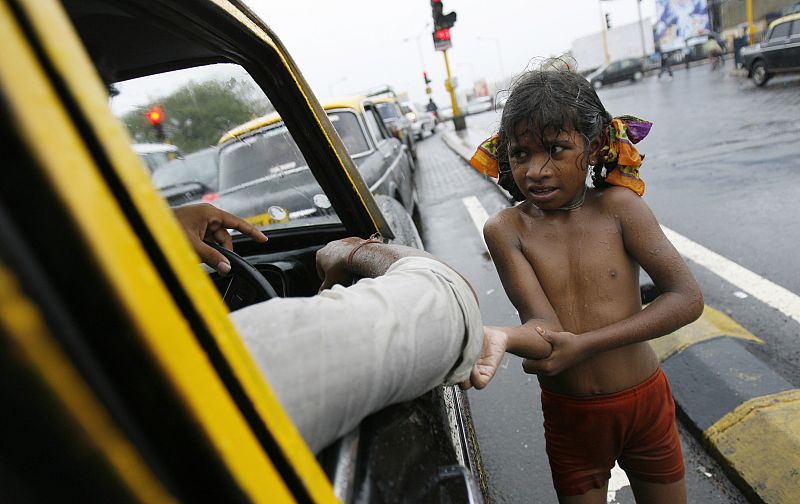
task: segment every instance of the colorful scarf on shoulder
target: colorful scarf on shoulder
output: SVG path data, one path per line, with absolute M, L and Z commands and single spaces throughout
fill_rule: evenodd
M 629 188 L 640 196 L 644 194 L 645 182 L 640 178 L 639 171 L 644 158 L 633 145 L 637 143 L 647 136 L 653 123 L 633 116 L 620 116 L 612 119 L 607 129 L 605 146 L 601 150 L 602 162 L 607 174 L 605 180 L 608 184 Z M 472 167 L 482 174 L 497 179 L 499 175 L 499 165 L 497 157 L 497 148 L 500 136 L 496 134 L 480 144 L 469 162 Z

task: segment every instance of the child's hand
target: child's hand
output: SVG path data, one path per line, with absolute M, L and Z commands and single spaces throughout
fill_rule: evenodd
M 543 359 L 525 359 L 523 362 L 523 368 L 526 373 L 548 376 L 554 376 L 567 369 L 584 360 L 587 356 L 580 339 L 577 335 L 569 332 L 558 332 L 538 327 L 535 329 L 542 337 L 546 341 L 552 345 L 552 351 L 550 355 Z
M 463 390 L 467 390 L 473 386 L 477 389 L 481 389 L 485 387 L 493 377 L 504 356 L 507 346 L 508 336 L 501 328 L 484 326 L 484 336 L 481 355 L 473 366 L 469 380 L 464 381 L 460 385 Z

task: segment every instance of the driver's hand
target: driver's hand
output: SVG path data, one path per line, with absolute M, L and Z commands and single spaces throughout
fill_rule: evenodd
M 354 248 L 363 242 L 362 238 L 354 237 L 347 238 L 330 242 L 316 253 L 316 264 L 318 276 L 322 281 L 320 291 L 330 288 L 335 284 L 348 285 L 352 282 L 353 274 L 347 268 L 347 260 Z
M 192 246 L 203 262 L 223 275 L 231 271 L 230 263 L 222 254 L 205 244 L 203 240 L 212 241 L 228 249 L 232 249 L 232 238 L 226 229 L 235 229 L 259 243 L 267 242 L 267 237 L 252 225 L 241 218 L 206 203 L 203 203 L 172 208 L 174 213 L 185 232 Z

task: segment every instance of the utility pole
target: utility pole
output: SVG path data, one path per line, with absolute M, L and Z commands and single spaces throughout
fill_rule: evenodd
M 601 23 L 602 37 L 603 46 L 604 52 L 604 61 L 607 66 L 610 62 L 610 59 L 608 47 L 607 34 L 607 26 L 606 28 L 607 18 L 603 15 L 602 4 L 602 0 L 598 0 L 598 5 Z
M 643 25 L 641 9 L 641 0 L 636 0 L 637 4 L 639 28 L 641 41 L 642 51 L 642 58 L 645 59 L 648 57 L 645 43 L 645 39 Z

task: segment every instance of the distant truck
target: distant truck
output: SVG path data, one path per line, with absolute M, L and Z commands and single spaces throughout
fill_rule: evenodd
M 653 36 L 653 25 L 649 19 L 643 19 L 641 30 L 638 22 L 624 25 L 610 29 L 607 33 L 607 42 L 610 61 L 628 58 L 640 58 L 645 55 L 649 55 L 655 51 L 655 46 Z M 577 39 L 572 42 L 571 53 L 577 62 L 578 72 L 587 72 L 597 68 L 605 63 L 602 33 L 600 32 Z M 642 49 L 642 31 L 644 35 L 644 55 Z

